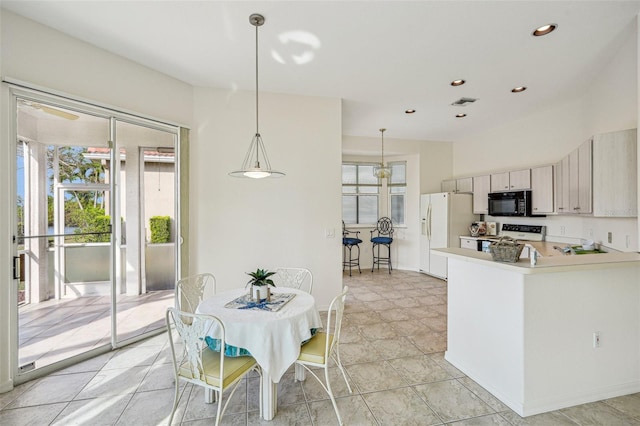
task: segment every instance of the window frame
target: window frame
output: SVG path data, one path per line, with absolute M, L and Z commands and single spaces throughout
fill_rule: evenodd
M 403 226 L 406 224 L 407 197 L 407 160 L 401 160 L 399 161 L 394 161 L 388 162 L 388 165 L 391 169 L 394 164 L 404 166 L 404 178 L 403 182 L 399 183 L 388 183 L 388 181 L 385 181 L 387 197 L 388 197 L 387 206 L 387 216 L 391 218 L 393 217 L 392 208 L 392 199 L 400 196 L 401 195 L 403 200 L 402 203 L 403 207 L 402 209 L 403 217 L 401 222 L 392 221 L 394 225 Z M 392 188 L 404 188 L 403 194 L 396 194 L 392 194 Z
M 345 221 L 346 224 L 353 225 L 362 225 L 364 226 L 375 225 L 375 222 L 371 223 L 360 223 L 360 196 L 369 196 L 367 197 L 375 196 L 377 200 L 376 205 L 377 207 L 376 216 L 379 216 L 381 201 L 381 195 L 379 179 L 378 178 L 378 183 L 359 183 L 359 169 L 361 166 L 374 167 L 379 163 L 371 162 L 343 161 L 341 166 L 356 166 L 356 171 L 355 175 L 356 183 L 344 183 L 344 174 L 341 175 L 342 185 L 343 190 L 342 193 L 342 197 L 341 205 L 344 210 L 344 196 L 356 196 L 356 209 L 355 214 L 356 218 L 356 222 L 349 222 Z M 378 189 L 375 193 L 369 192 L 360 192 L 359 187 L 372 188 Z M 355 192 L 344 192 L 344 187 L 355 187 Z M 344 219 L 344 211 L 342 211 L 343 221 Z

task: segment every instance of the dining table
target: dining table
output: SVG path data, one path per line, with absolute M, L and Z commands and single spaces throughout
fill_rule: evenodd
M 235 351 L 225 351 L 226 356 L 236 354 L 241 355 L 248 352 L 256 361 L 262 371 L 262 410 L 261 415 L 264 420 L 272 420 L 277 412 L 277 384 L 288 369 L 299 357 L 301 344 L 312 337 L 312 331 L 322 327 L 322 321 L 312 294 L 293 288 L 278 287 L 271 289 L 271 300 L 260 303 L 251 300 L 248 289 L 240 288 L 224 291 L 202 301 L 196 309 L 196 313 L 211 315 L 219 318 L 224 325 L 226 345 Z M 208 340 L 217 337 L 214 330 Z

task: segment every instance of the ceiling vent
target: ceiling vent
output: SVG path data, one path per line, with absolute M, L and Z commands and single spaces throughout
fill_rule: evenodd
M 465 106 L 470 103 L 477 101 L 477 100 L 478 99 L 474 98 L 461 97 L 461 98 L 453 102 L 451 105 L 456 106 Z

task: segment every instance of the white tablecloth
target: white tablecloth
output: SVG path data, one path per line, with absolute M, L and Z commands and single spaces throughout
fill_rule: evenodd
M 322 328 L 322 322 L 313 297 L 307 293 L 293 288 L 272 288 L 272 292 L 293 293 L 297 295 L 277 312 L 257 310 L 224 308 L 224 305 L 249 291 L 243 288 L 223 292 L 201 302 L 196 311 L 197 313 L 213 315 L 221 319 L 225 326 L 227 344 L 247 349 L 274 383 L 278 383 L 284 373 L 298 358 L 300 351 L 300 344 L 311 337 L 310 328 Z

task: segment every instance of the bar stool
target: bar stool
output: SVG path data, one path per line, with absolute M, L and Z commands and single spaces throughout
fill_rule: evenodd
M 357 266 L 361 274 L 361 271 L 359 261 L 360 251 L 359 244 L 362 243 L 362 240 L 358 238 L 360 231 L 352 231 L 346 229 L 344 221 L 342 221 L 343 229 L 343 272 L 348 265 L 349 269 L 349 275 L 352 276 L 352 267 Z M 357 248 L 357 254 L 354 258 L 352 251 L 353 247 Z M 353 237 L 349 237 L 349 234 L 355 234 L 355 238 Z
M 377 264 L 379 269 L 380 264 L 387 264 L 390 274 L 392 269 L 391 254 L 391 249 L 390 247 L 393 241 L 393 227 L 391 219 L 387 217 L 381 217 L 378 221 L 375 229 L 371 231 L 371 236 L 373 259 L 372 273 L 376 264 Z M 387 257 L 382 257 L 380 254 L 380 246 L 387 246 Z M 374 237 L 374 233 L 378 234 Z M 377 249 L 377 256 L 376 253 L 376 247 Z

